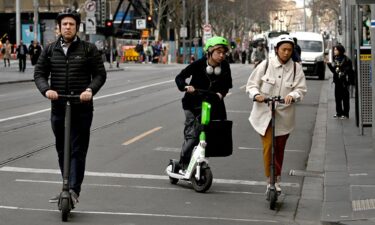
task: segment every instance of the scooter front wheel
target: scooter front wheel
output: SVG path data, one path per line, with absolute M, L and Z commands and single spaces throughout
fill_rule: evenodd
M 197 180 L 195 176 L 197 171 L 196 172 L 196 168 L 194 169 L 192 173 L 191 180 L 193 187 L 196 192 L 204 193 L 205 192 L 211 187 L 213 179 L 213 176 L 210 168 L 208 167 L 202 166 L 201 168 L 199 181 Z
M 68 220 L 68 216 L 70 212 L 70 206 L 69 199 L 65 198 L 63 198 L 60 203 L 61 205 L 60 204 L 61 209 L 62 221 L 66 222 Z

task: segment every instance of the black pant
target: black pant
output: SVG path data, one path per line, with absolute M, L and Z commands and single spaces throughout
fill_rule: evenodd
M 185 116 L 185 117 L 184 140 L 181 151 L 180 160 L 180 164 L 183 169 L 186 169 L 190 161 L 191 156 L 194 148 L 199 142 L 199 121 L 193 113 L 192 111 L 188 110 L 184 110 Z
M 83 181 L 85 169 L 86 157 L 89 145 L 90 133 L 90 129 L 93 117 L 93 112 L 89 110 L 82 110 L 72 107 L 71 134 L 71 156 L 70 179 L 69 178 L 70 185 L 70 189 L 74 190 L 79 196 L 81 189 L 81 185 Z M 64 155 L 64 129 L 65 111 L 61 109 L 60 111 L 51 113 L 51 118 L 52 128 L 55 136 L 56 144 L 56 148 L 58 156 L 58 160 L 61 172 L 63 175 Z
M 22 72 L 20 71 L 24 72 L 26 67 L 26 55 L 20 55 L 18 56 L 19 60 L 19 71 Z
M 350 101 L 349 89 L 349 85 L 345 85 L 345 86 L 340 83 L 335 83 L 335 96 L 336 108 L 336 112 L 337 116 L 344 116 L 349 117 L 350 104 L 349 99 Z

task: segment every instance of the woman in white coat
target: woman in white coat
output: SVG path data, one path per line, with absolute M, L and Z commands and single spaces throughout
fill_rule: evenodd
M 288 35 L 280 35 L 277 40 L 275 50 L 276 57 L 264 61 L 253 71 L 248 80 L 246 90 L 250 98 L 254 100 L 252 109 L 249 120 L 256 132 L 260 134 L 263 146 L 263 158 L 266 178 L 268 182 L 267 191 L 269 187 L 270 178 L 270 168 L 272 144 L 271 110 L 269 106 L 263 102 L 266 97 L 280 96 L 285 99 L 285 104 L 279 104 L 276 108 L 276 123 L 275 134 L 276 138 L 275 149 L 275 174 L 277 177 L 275 185 L 277 191 L 281 193 L 280 178 L 282 167 L 286 142 L 295 125 L 295 104 L 291 104 L 292 101 L 297 102 L 302 100 L 307 91 L 305 76 L 302 69 L 302 66 L 291 59 L 294 47 L 294 43 L 293 38 Z

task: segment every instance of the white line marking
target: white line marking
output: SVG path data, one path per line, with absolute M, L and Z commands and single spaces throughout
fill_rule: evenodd
M 123 94 L 139 90 L 155 86 L 172 82 L 174 82 L 174 80 L 169 80 L 165 81 L 152 84 L 139 87 L 111 94 L 95 97 L 94 96 L 94 100 L 96 100 L 104 98 L 112 97 L 114 96 Z M 50 108 L 46 109 L 44 109 L 29 113 L 19 115 L 0 119 L 0 123 L 2 122 L 16 119 L 30 116 L 38 114 L 45 112 L 50 111 Z
M 162 214 L 142 213 L 117 212 L 105 211 L 83 211 L 75 210 L 71 213 L 78 214 L 86 214 L 109 215 L 132 216 L 154 217 L 175 218 L 191 219 L 204 220 L 220 220 L 227 221 L 248 222 L 252 222 L 273 223 L 279 223 L 278 221 L 272 220 L 250 219 L 227 218 L 225 217 L 205 217 L 201 216 L 183 215 Z M 20 207 L 10 206 L 0 205 L 0 209 L 17 210 L 29 211 L 52 212 L 60 212 L 59 210 L 55 210 L 38 208 L 34 208 Z
M 173 152 L 180 152 L 181 150 L 181 148 L 177 148 L 165 147 L 157 147 L 153 150 L 158 151 Z
M 124 185 L 104 184 L 83 183 L 83 186 L 96 187 L 103 187 L 124 188 L 145 189 L 159 190 L 166 191 L 190 191 L 192 190 L 186 189 L 177 188 L 152 186 L 132 185 Z M 60 181 L 55 181 L 39 180 L 21 179 L 17 179 L 15 180 L 16 182 L 31 183 L 56 184 L 61 186 L 62 182 Z M 255 195 L 264 195 L 264 192 L 259 193 L 255 192 L 251 192 L 231 191 L 225 191 L 215 190 L 209 192 L 214 193 L 221 193 L 234 194 Z
M 239 89 L 243 89 L 246 88 L 246 85 L 244 85 L 239 88 Z
M 250 111 L 240 110 L 227 110 L 227 113 L 239 113 L 250 114 Z
M 139 174 L 116 173 L 100 172 L 94 172 L 86 171 L 85 174 L 87 176 L 108 177 L 119 178 L 125 178 L 142 179 L 165 180 L 169 179 L 167 175 L 161 175 Z M 41 169 L 31 168 L 13 167 L 9 167 L 5 166 L 0 168 L 0 172 L 13 172 L 28 173 L 51 174 L 60 174 L 60 170 L 56 169 Z M 251 186 L 260 185 L 265 186 L 267 182 L 263 181 L 255 181 L 243 180 L 221 179 L 213 179 L 213 183 L 228 184 L 248 185 Z M 282 186 L 287 187 L 299 188 L 299 183 L 286 183 L 282 182 Z
M 31 116 L 34 115 L 45 112 L 50 111 L 50 108 L 46 109 L 45 109 L 29 113 L 16 116 L 6 118 L 0 119 L 0 123 L 6 121 L 20 118 L 25 117 Z
M 128 145 L 133 143 L 153 133 L 161 129 L 163 127 L 158 126 L 160 127 L 156 127 L 152 129 L 137 136 L 123 143 L 122 145 Z
M 264 148 L 256 147 L 238 147 L 239 150 L 261 150 Z M 303 153 L 306 151 L 300 150 L 286 149 L 285 152 L 292 152 Z

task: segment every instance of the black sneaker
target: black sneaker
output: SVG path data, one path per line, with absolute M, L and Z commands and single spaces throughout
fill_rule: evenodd
M 49 203 L 58 203 L 60 196 L 60 194 L 56 194 L 58 195 L 52 197 L 49 199 Z
M 336 118 L 340 118 L 342 116 L 338 114 L 336 114 L 332 117 Z

